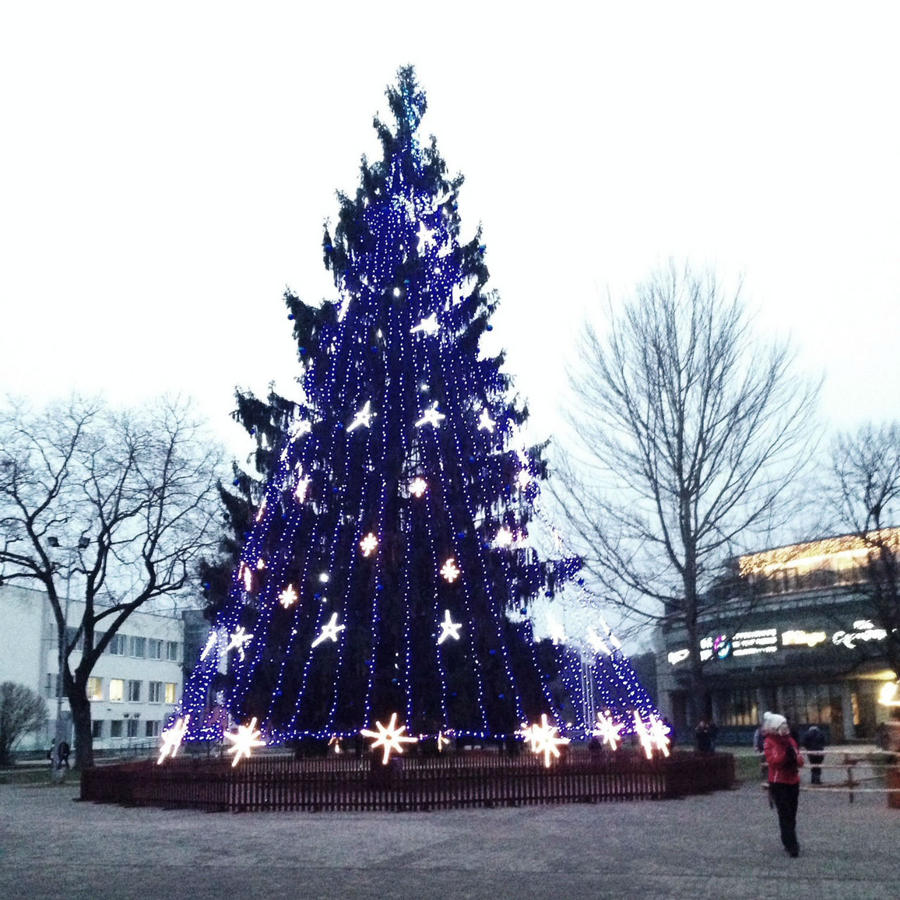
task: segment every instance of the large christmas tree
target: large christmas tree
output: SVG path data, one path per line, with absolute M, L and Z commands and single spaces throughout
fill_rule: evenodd
M 426 104 L 410 67 L 387 93 L 394 123 L 374 122 L 384 149 L 382 161 L 362 164 L 361 184 L 354 198 L 342 197 L 339 224 L 324 240 L 325 264 L 332 271 L 338 299 L 315 308 L 286 296 L 298 346 L 303 401 L 294 405 L 272 393 L 268 405 L 242 394 L 241 419 L 266 423 L 269 430 L 258 436 L 259 467 L 270 477 L 240 552 L 229 593 L 218 604 L 209 639 L 184 692 L 181 713 L 190 715 L 187 738 L 219 737 L 221 726 L 204 715 L 211 687 L 228 668 L 226 707 L 237 723 L 256 719 L 269 744 L 310 736 L 354 735 L 395 714 L 411 733 L 434 736 L 449 729 L 462 736 L 506 737 L 545 714 L 562 727 L 567 719 L 581 729 L 581 658 L 559 646 L 535 644 L 526 610 L 536 595 L 551 595 L 580 568 L 578 559 L 543 562 L 529 545 L 528 526 L 546 468 L 539 446 L 526 446 L 520 438 L 527 411 L 513 399 L 501 356 L 484 356 L 479 345 L 497 301 L 485 288 L 488 276 L 480 236 L 461 244 L 457 197 L 463 179 L 449 176 L 433 141 L 421 143 L 417 132 Z M 601 670 L 598 694 L 610 709 L 650 711 L 653 706 L 620 661 Z M 231 518 L 242 518 L 237 502 Z

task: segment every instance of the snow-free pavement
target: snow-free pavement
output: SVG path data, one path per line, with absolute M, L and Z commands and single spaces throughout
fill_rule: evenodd
M 790 859 L 780 848 L 775 817 L 759 784 L 746 783 L 732 790 L 675 801 L 616 803 L 418 813 L 208 813 L 77 803 L 75 786 L 0 786 L 0 898 L 166 898 L 373 898 L 541 898 L 547 900 L 617 896 L 707 898 L 900 898 L 900 810 L 888 808 L 884 794 L 858 794 L 851 805 L 846 794 L 803 789 L 799 817 L 800 859 Z

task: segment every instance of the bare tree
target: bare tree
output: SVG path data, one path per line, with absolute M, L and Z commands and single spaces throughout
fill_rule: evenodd
M 59 640 L 62 689 L 70 704 L 75 731 L 77 765 L 85 767 L 93 764 L 90 706 L 86 688 L 94 665 L 128 617 L 143 605 L 178 596 L 189 587 L 199 555 L 213 547 L 219 537 L 216 480 L 219 452 L 204 436 L 187 403 L 164 401 L 144 411 L 115 412 L 100 402 L 76 398 L 35 412 L 20 402 L 9 401 L 0 411 L 0 559 L 4 580 L 37 582 L 48 596 Z M 79 615 L 76 627 L 67 630 L 66 611 L 71 586 Z M 69 551 L 68 559 L 61 559 L 56 547 Z
M 819 385 L 798 380 L 792 374 L 793 355 L 787 344 L 764 344 L 755 339 L 739 291 L 727 297 L 711 274 L 699 275 L 671 266 L 654 274 L 611 320 L 608 334 L 603 339 L 589 326 L 581 346 L 579 363 L 570 375 L 577 402 L 570 419 L 581 443 L 562 463 L 551 488 L 581 546 L 588 570 L 614 602 L 645 620 L 683 627 L 689 650 L 689 698 L 692 720 L 708 713 L 708 697 L 700 648 L 700 620 L 722 602 L 723 591 L 712 589 L 727 558 L 785 522 L 791 488 L 809 458 L 810 425 Z
M 864 555 L 859 578 L 852 592 L 864 602 L 869 618 L 887 634 L 883 643 L 879 643 L 896 677 L 900 679 L 900 527 L 900 447 L 900 422 L 879 425 L 865 424 L 855 432 L 838 435 L 833 446 L 833 474 L 835 490 L 830 493 L 835 503 L 839 526 L 854 537 L 859 551 Z
M 42 697 L 26 686 L 9 681 L 0 684 L 0 765 L 11 765 L 11 752 L 16 742 L 23 736 L 30 732 L 43 727 L 46 722 L 46 705 Z

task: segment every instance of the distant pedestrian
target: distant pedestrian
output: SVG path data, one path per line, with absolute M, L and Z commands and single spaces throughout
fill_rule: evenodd
M 710 745 L 710 751 L 715 753 L 718 734 L 718 727 L 712 719 L 710 719 L 708 726 Z
M 805 764 L 796 741 L 791 737 L 787 721 L 783 715 L 766 712 L 763 719 L 763 727 L 765 732 L 764 751 L 768 767 L 768 777 L 770 796 L 778 812 L 781 839 L 785 849 L 791 857 L 799 857 L 799 845 L 796 834 L 796 819 L 799 795 L 799 767 Z
M 695 729 L 695 740 L 697 752 L 705 754 L 713 752 L 712 738 L 710 732 L 709 724 L 705 719 L 701 719 L 698 723 Z
M 65 740 L 59 743 L 58 752 L 58 768 L 64 768 L 68 771 L 70 768 L 69 760 L 70 750 L 70 745 Z
M 811 784 L 818 785 L 822 784 L 821 775 L 821 765 L 824 759 L 824 751 L 826 744 L 826 738 L 824 732 L 814 724 L 807 731 L 803 740 L 803 746 L 808 752 L 808 756 L 811 768 Z

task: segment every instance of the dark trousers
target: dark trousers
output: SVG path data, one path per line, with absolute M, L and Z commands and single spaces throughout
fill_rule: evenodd
M 821 784 L 821 764 L 824 758 L 824 754 L 811 752 L 809 755 L 809 759 L 811 766 L 811 784 Z
M 797 850 L 799 846 L 796 835 L 796 818 L 799 795 L 799 784 L 771 783 L 770 792 L 778 814 L 782 843 L 787 851 Z

